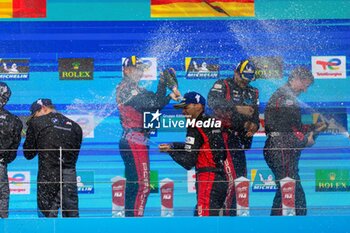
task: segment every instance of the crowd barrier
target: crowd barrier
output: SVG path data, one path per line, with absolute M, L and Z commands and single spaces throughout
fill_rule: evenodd
M 350 201 L 348 197 L 350 189 L 349 147 L 335 147 L 326 147 L 307 148 L 303 150 L 299 166 L 301 181 L 306 195 L 308 216 L 350 216 Z M 77 185 L 79 193 L 79 210 L 81 218 L 92 218 L 96 217 L 111 218 L 123 217 L 115 203 L 125 199 L 112 199 L 123 196 L 116 187 L 119 181 L 130 182 L 124 180 L 124 165 L 117 148 L 113 149 L 109 148 L 84 148 L 80 151 L 80 155 L 77 164 Z M 171 216 L 176 217 L 188 217 L 193 216 L 196 203 L 195 184 L 195 170 L 187 171 L 174 162 L 168 155 L 159 152 L 157 148 L 150 148 L 150 164 L 151 168 L 150 193 L 146 206 L 144 216 L 149 217 Z M 8 166 L 9 181 L 11 193 L 9 215 L 9 219 L 37 219 L 37 177 L 38 165 L 37 156 L 34 160 L 28 161 L 23 156 L 23 151 L 19 150 L 16 160 Z M 262 154 L 262 148 L 254 148 L 247 151 L 248 181 L 247 188 L 249 192 L 246 198 L 249 202 L 248 215 L 252 217 L 266 217 L 270 215 L 272 203 L 276 190 L 276 181 L 264 160 Z M 164 213 L 164 199 L 171 199 L 170 214 Z M 173 184 L 170 197 L 161 187 L 166 183 Z M 60 187 L 64 184 L 60 175 Z M 326 136 L 323 140 L 328 140 Z M 58 153 L 65 150 L 61 149 Z

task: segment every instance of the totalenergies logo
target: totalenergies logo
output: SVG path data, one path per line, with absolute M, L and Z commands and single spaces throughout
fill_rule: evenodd
M 10 194 L 18 195 L 29 194 L 30 194 L 30 172 L 28 171 L 9 171 L 8 174 L 9 186 L 10 190 Z
M 337 79 L 341 78 L 344 79 L 347 77 L 346 73 L 346 56 L 312 56 L 311 60 L 312 62 L 312 72 L 315 78 L 326 79 Z
M 17 173 L 15 174 L 11 177 L 8 178 L 10 183 L 12 183 L 14 185 L 19 186 L 23 184 L 21 183 L 25 181 L 25 175 L 20 173 Z
M 80 117 L 76 119 L 76 121 L 79 125 L 83 127 L 84 126 L 88 125 L 90 122 L 88 118 L 86 117 Z
M 322 66 L 323 70 L 327 70 L 327 68 L 330 70 L 339 70 L 339 66 L 341 65 L 341 60 L 338 58 L 334 58 L 327 61 L 321 60 L 316 60 L 316 64 Z

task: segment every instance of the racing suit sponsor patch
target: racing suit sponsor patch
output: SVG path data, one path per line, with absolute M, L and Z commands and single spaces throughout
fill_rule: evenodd
M 194 145 L 195 139 L 194 137 L 186 137 L 186 139 L 185 143 L 187 144 Z
M 286 105 L 289 106 L 293 105 L 294 102 L 291 100 L 286 100 Z
M 186 152 L 187 151 L 188 152 L 192 152 L 192 146 L 187 144 L 186 144 L 184 148 Z
M 215 84 L 214 87 L 214 89 L 221 89 L 222 87 L 222 85 L 220 84 Z

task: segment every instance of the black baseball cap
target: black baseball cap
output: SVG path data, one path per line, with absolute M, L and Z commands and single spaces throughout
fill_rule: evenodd
M 51 99 L 41 99 L 43 98 L 39 99 L 32 103 L 31 107 L 30 108 L 31 115 L 35 114 L 35 112 L 39 111 L 42 107 L 43 106 L 53 106 Z

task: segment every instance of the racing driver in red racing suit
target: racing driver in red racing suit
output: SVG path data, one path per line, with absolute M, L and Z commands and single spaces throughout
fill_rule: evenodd
M 125 216 L 130 217 L 138 217 L 143 216 L 145 207 L 150 190 L 150 171 L 148 146 L 149 130 L 144 128 L 143 117 L 144 112 L 155 112 L 161 109 L 169 103 L 170 99 L 176 100 L 180 95 L 177 89 L 177 83 L 174 82 L 175 76 L 175 71 L 171 68 L 164 71 L 161 76 L 156 93 L 147 90 L 139 86 L 139 82 L 143 75 L 144 71 L 149 66 L 142 60 L 134 55 L 125 59 L 123 63 L 123 79 L 117 87 L 116 93 L 116 97 L 123 133 L 119 143 L 120 153 L 125 165 L 126 185 L 125 198 Z M 166 89 L 167 85 L 172 90 L 172 94 L 166 95 Z
M 161 152 L 167 152 L 173 159 L 176 162 L 186 169 L 189 170 L 195 167 L 196 173 L 196 181 L 197 203 L 195 216 L 218 216 L 221 208 L 223 207 L 227 190 L 227 184 L 224 169 L 224 162 L 226 158 L 226 150 L 223 141 L 221 131 L 221 122 L 209 117 L 204 114 L 205 98 L 198 93 L 194 92 L 185 93 L 184 100 L 173 107 L 177 108 L 183 108 L 183 113 L 187 119 L 186 124 L 187 128 L 186 143 L 161 144 L 159 148 Z M 193 123 L 187 125 L 187 122 Z

